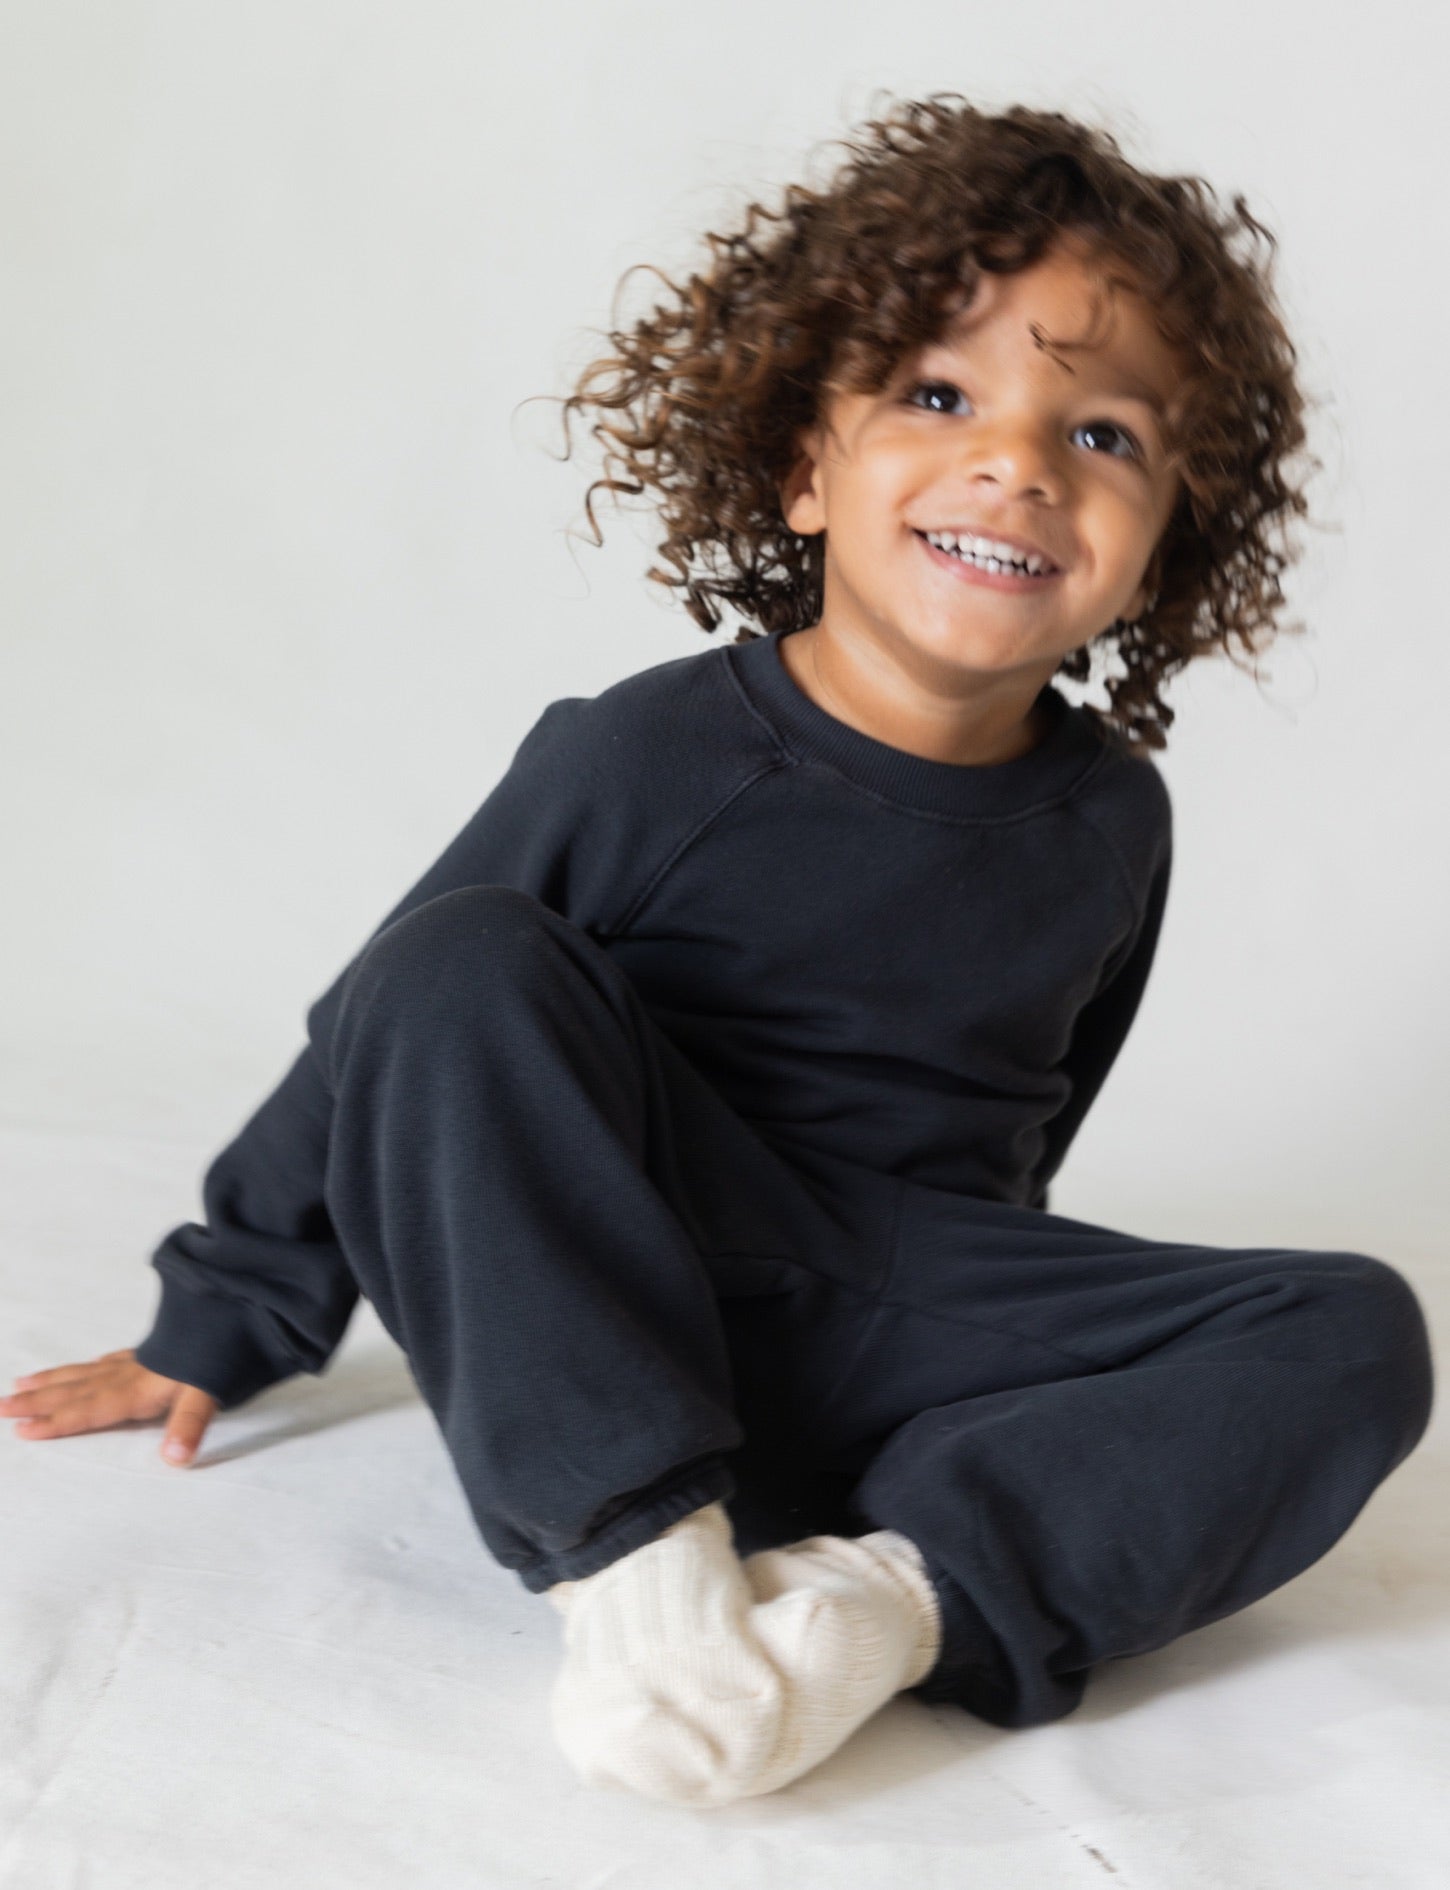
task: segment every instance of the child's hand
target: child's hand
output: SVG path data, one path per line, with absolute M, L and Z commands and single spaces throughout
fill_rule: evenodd
M 126 1421 L 168 1418 L 160 1453 L 172 1463 L 190 1463 L 218 1407 L 218 1401 L 204 1391 L 161 1376 L 136 1363 L 133 1349 L 122 1349 L 88 1362 L 66 1365 L 15 1378 L 16 1393 L 0 1399 L 0 1416 L 17 1418 L 16 1434 L 23 1439 L 51 1438 L 104 1429 Z

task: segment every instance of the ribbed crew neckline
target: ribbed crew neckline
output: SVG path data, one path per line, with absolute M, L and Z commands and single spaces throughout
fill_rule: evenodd
M 789 630 L 778 630 L 723 649 L 741 685 L 793 754 L 827 763 L 850 780 L 884 798 L 930 813 L 983 817 L 1006 817 L 1061 796 L 1106 748 L 1091 718 L 1047 682 L 1038 696 L 1051 716 L 1045 734 L 1031 751 L 1007 761 L 991 764 L 957 764 L 918 756 L 879 741 L 828 713 L 802 690 L 785 665 L 779 645 Z

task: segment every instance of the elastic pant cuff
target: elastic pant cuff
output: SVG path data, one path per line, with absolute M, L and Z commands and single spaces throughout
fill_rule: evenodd
M 725 1501 L 737 1492 L 734 1469 L 721 1459 L 707 1464 L 694 1463 L 674 1485 L 654 1486 L 633 1506 L 617 1516 L 586 1542 L 569 1549 L 544 1552 L 515 1570 L 527 1591 L 540 1594 L 561 1581 L 586 1578 L 658 1537 L 671 1524 L 716 1501 Z
M 929 1703 L 947 1702 L 958 1704 L 993 1723 L 1004 1723 L 996 1715 L 1007 1705 L 999 1676 L 1000 1662 L 995 1641 L 983 1615 L 963 1589 L 942 1567 L 923 1554 L 927 1574 L 934 1586 L 941 1612 L 941 1647 L 936 1664 L 917 1685 L 906 1690 Z

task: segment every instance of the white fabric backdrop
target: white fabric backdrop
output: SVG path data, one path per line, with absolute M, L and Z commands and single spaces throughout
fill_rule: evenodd
M 832 151 L 879 100 L 947 89 L 1107 118 L 1139 160 L 1238 190 L 1281 237 L 1281 288 L 1319 413 L 1315 532 L 1291 593 L 1311 632 L 1269 653 L 1263 687 L 1223 664 L 1182 678 L 1165 770 L 1176 805 L 1176 873 L 1156 970 L 1133 1034 L 1053 1192 L 1056 1211 L 1165 1238 L 1355 1248 L 1401 1266 L 1443 1331 L 1447 1292 L 1438 1167 L 1448 1131 L 1441 428 L 1447 407 L 1441 195 L 1446 15 L 1398 4 L 1324 18 L 1291 0 L 1169 10 L 1145 0 L 1003 9 L 740 0 L 728 8 L 231 3 L 19 1 L 0 12 L 0 793 L 0 991 L 0 1379 L 138 1341 L 151 1320 L 153 1241 L 198 1208 L 200 1171 L 288 1064 L 309 1003 L 484 795 L 542 705 L 708 643 L 645 579 L 650 523 L 602 509 L 606 549 L 571 540 L 593 456 L 562 464 L 555 395 L 596 351 L 621 272 L 642 260 L 687 270 L 701 233 Z M 485 1556 L 402 1361 L 364 1307 L 327 1377 L 292 1382 L 217 1422 L 197 1470 L 162 1466 L 154 1427 L 38 1444 L 0 1436 L 7 1549 L 0 1633 L 0 1885 L 5 1890 L 315 1883 L 452 1885 L 752 1883 L 1091 1886 L 1443 1885 L 1450 1741 L 1444 1421 L 1324 1561 L 1262 1605 L 1142 1661 L 1110 1665 L 1068 1722 L 1020 1735 L 902 1701 L 790 1792 L 705 1817 L 576 1791 L 544 1720 L 558 1622 Z

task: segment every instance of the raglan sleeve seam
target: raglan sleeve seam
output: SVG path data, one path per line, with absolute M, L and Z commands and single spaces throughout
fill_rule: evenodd
M 761 781 L 778 772 L 788 763 L 781 760 L 773 760 L 756 767 L 743 778 L 733 783 L 656 868 L 623 912 L 616 924 L 608 929 L 611 936 L 624 937 L 638 920 L 649 903 L 661 890 L 683 860 L 736 801 Z
M 1141 885 L 1135 888 L 1134 877 L 1118 842 L 1092 810 L 1081 806 L 1077 810 L 1084 823 L 1096 834 L 1112 861 L 1119 891 L 1127 902 L 1128 919 L 1123 937 L 1114 948 L 1105 964 L 1099 991 L 1111 984 L 1135 950 L 1146 916 L 1155 881 L 1164 864 L 1165 856 L 1171 858 L 1173 836 L 1171 800 L 1161 776 L 1154 770 L 1156 790 L 1162 810 L 1159 835 Z

